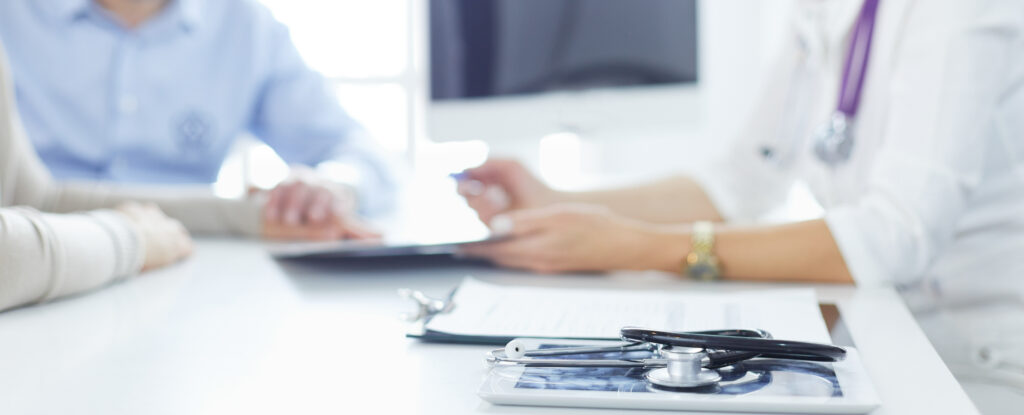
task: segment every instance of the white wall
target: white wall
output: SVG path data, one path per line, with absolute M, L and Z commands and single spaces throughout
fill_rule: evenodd
M 701 23 L 700 42 L 702 56 L 701 79 L 703 96 L 708 116 L 708 132 L 717 135 L 728 133 L 731 127 L 736 125 L 737 111 L 748 109 L 749 97 L 756 91 L 760 81 L 759 76 L 771 59 L 772 50 L 781 42 L 781 34 L 790 4 L 790 0 L 702 0 L 699 5 Z

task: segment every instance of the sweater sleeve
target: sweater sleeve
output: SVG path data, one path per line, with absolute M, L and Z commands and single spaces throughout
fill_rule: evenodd
M 138 234 L 130 224 L 118 214 L 108 211 L 96 211 L 84 214 L 44 214 L 29 208 L 0 208 L 0 310 L 41 302 L 93 289 L 115 280 L 136 274 L 142 268 L 143 258 Z
M 170 216 L 182 222 L 193 234 L 216 235 L 236 235 L 253 237 L 261 235 L 261 201 L 253 199 L 225 199 L 216 197 L 209 190 L 189 191 L 178 188 L 159 189 L 122 187 L 104 183 L 59 183 L 54 181 L 29 142 L 16 109 L 13 85 L 10 77 L 5 53 L 0 46 L 0 206 L 30 206 L 46 212 L 72 212 L 113 207 L 129 201 L 153 202 Z
M 227 200 L 215 198 L 211 194 L 183 195 L 170 192 L 148 192 L 108 187 L 96 184 L 61 184 L 54 181 L 29 144 L 16 110 L 13 89 L 4 52 L 0 46 L 0 310 L 43 301 L 88 290 L 136 273 L 141 269 L 144 253 L 140 237 L 129 223 L 118 214 L 106 211 L 72 214 L 45 214 L 38 211 L 69 212 L 111 207 L 130 200 L 154 201 L 169 215 L 182 221 L 193 233 L 255 235 L 260 233 L 260 204 L 253 200 Z

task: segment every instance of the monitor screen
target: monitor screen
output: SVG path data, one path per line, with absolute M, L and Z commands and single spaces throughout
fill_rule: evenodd
M 698 75 L 696 0 L 430 0 L 430 46 L 431 96 L 434 101 L 628 86 L 695 83 Z

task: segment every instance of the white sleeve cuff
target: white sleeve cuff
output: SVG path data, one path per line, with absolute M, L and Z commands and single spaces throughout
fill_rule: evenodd
M 893 281 L 888 275 L 876 253 L 872 252 L 872 246 L 867 237 L 872 231 L 857 214 L 856 208 L 848 207 L 838 207 L 827 212 L 824 218 L 833 238 L 838 246 L 846 265 L 858 287 L 874 287 L 890 285 Z
M 695 171 L 691 176 L 702 188 L 723 219 L 732 222 L 754 222 L 785 203 L 793 183 L 790 169 L 778 166 L 761 158 L 751 149 L 741 149 L 732 151 L 732 156 L 712 163 L 707 168 Z
M 742 214 L 740 198 L 736 195 L 734 191 L 727 186 L 726 180 L 712 173 L 705 171 L 693 172 L 691 178 L 699 184 L 701 188 L 724 220 L 730 222 L 746 220 L 751 220 L 752 218 L 746 217 Z

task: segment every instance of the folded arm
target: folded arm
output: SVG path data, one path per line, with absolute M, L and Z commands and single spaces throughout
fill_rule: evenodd
M 0 310 L 44 301 L 93 289 L 117 279 L 136 274 L 142 267 L 144 258 L 139 236 L 121 215 L 107 211 L 99 211 L 86 214 L 44 214 L 29 208 L 0 208 Z
M 106 184 L 87 183 L 73 184 L 58 183 L 54 180 L 31 146 L 16 110 L 13 84 L 8 71 L 6 56 L 0 47 L 0 202 L 0 206 L 30 206 L 46 212 L 70 212 L 113 207 L 131 201 L 153 202 L 171 216 L 181 221 L 192 233 L 205 234 L 228 234 L 258 236 L 261 232 L 260 212 L 263 206 L 256 200 L 229 200 L 218 198 L 208 191 L 197 191 L 185 195 L 178 189 L 129 188 Z

